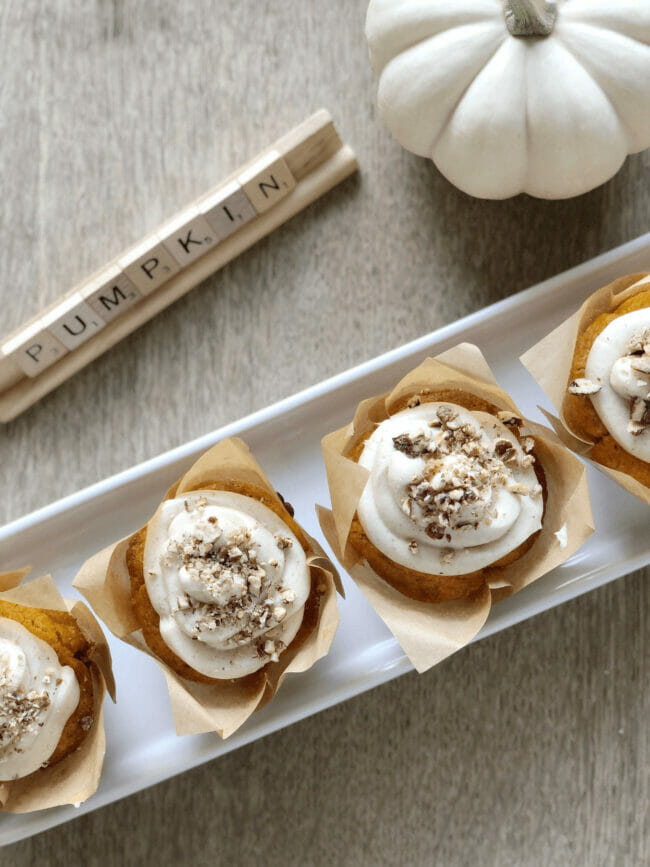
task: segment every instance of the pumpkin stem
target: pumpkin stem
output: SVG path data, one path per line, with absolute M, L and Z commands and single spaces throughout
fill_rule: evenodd
M 557 4 L 552 0 L 504 0 L 504 11 L 506 24 L 509 31 L 513 36 L 540 37 L 547 37 L 552 31 L 557 14 Z

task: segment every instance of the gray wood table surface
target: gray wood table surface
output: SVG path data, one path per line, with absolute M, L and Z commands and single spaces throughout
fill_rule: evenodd
M 562 202 L 474 200 L 457 191 L 427 162 L 401 150 L 378 120 L 363 31 L 365 0 L 197 2 L 89 0 L 5 0 L 0 6 L 1 332 L 6 333 L 320 106 L 330 109 L 343 136 L 357 151 L 362 171 L 88 367 L 12 424 L 0 428 L 0 523 L 14 518 L 546 278 L 645 232 L 650 214 L 649 153 L 630 158 L 615 179 L 585 196 Z M 241 864 L 296 865 L 640 865 L 650 863 L 648 721 L 650 713 L 649 574 L 635 574 L 464 650 L 422 677 L 411 674 L 223 758 L 1 852 L 0 862 L 9 865 Z

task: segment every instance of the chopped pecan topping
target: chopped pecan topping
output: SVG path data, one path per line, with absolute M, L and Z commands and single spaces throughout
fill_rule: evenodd
M 517 453 L 515 447 L 509 440 L 504 439 L 500 439 L 495 442 L 494 449 L 496 455 L 505 463 L 509 463 L 517 460 Z
M 161 559 L 163 565 L 180 567 L 191 584 L 201 586 L 202 592 L 197 597 L 190 591 L 177 597 L 174 613 L 187 620 L 187 629 L 196 641 L 204 633 L 211 633 L 219 629 L 236 627 L 230 638 L 237 646 L 250 645 L 256 635 L 280 624 L 288 614 L 285 605 L 295 601 L 295 593 L 282 587 L 274 572 L 280 565 L 276 558 L 266 564 L 260 561 L 260 549 L 249 529 L 224 532 L 216 519 L 205 521 L 197 534 L 187 533 L 169 539 Z M 293 544 L 290 537 L 276 536 L 275 540 L 279 548 L 288 548 Z M 208 502 L 198 499 L 197 508 L 202 511 Z
M 634 436 L 638 436 L 643 433 L 650 427 L 650 401 L 642 398 L 638 398 L 632 401 L 630 415 L 630 419 L 628 423 L 628 432 Z
M 497 418 L 504 424 L 508 426 L 519 426 L 522 422 L 522 418 L 510 411 L 499 411 L 497 414 Z
M 634 355 L 629 365 L 636 371 L 643 374 L 650 374 L 650 355 Z
M 442 405 L 436 411 L 441 431 L 436 434 L 399 435 L 393 438 L 394 448 L 413 458 L 424 458 L 425 466 L 407 487 L 401 508 L 408 517 L 423 524 L 425 533 L 434 540 L 452 539 L 448 532 L 475 523 L 467 520 L 467 506 L 490 499 L 493 486 L 503 486 L 518 493 L 528 493 L 529 489 L 524 485 L 512 484 L 512 467 L 524 468 L 532 466 L 535 457 L 531 454 L 523 454 L 511 440 L 501 436 L 493 442 L 486 441 L 480 429 L 462 421 L 453 407 Z M 531 437 L 530 451 L 535 442 Z
M 645 330 L 634 335 L 628 342 L 626 349 L 628 355 L 646 355 L 650 356 L 650 329 L 645 329 Z
M 39 718 L 44 711 L 51 705 L 50 696 L 46 690 L 41 691 L 33 689 L 27 691 L 21 686 L 15 687 L 7 673 L 3 671 L 0 675 L 0 755 L 13 751 L 20 752 L 19 741 L 26 735 L 35 734 L 43 723 Z
M 597 394 L 601 389 L 602 386 L 586 378 L 578 378 L 578 379 L 571 381 L 568 387 L 568 391 L 573 395 L 588 395 Z
M 420 457 L 428 452 L 431 444 L 429 439 L 422 434 L 412 437 L 407 434 L 402 434 L 393 438 L 393 442 L 394 448 L 411 458 L 415 458 Z

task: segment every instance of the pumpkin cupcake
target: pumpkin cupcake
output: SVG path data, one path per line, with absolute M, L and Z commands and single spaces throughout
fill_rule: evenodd
M 66 607 L 49 576 L 18 586 L 26 571 L 0 574 L 0 745 L 0 803 L 3 809 L 20 812 L 67 802 L 69 783 L 76 803 L 96 790 L 105 745 L 100 711 L 107 683 L 114 697 L 109 651 L 98 625 L 86 607 L 80 602 Z M 43 605 L 33 605 L 35 598 Z
M 364 433 L 346 454 L 370 473 L 350 528 L 349 543 L 386 582 L 405 595 L 423 602 L 440 602 L 472 595 L 503 567 L 512 564 L 530 549 L 541 530 L 544 512 L 545 472 L 535 452 L 535 438 L 526 434 L 520 417 L 460 390 L 422 393 L 405 408 L 394 405 L 388 418 Z
M 0 781 L 8 781 L 27 776 L 40 768 L 55 765 L 79 747 L 92 726 L 94 718 L 94 693 L 90 657 L 93 646 L 82 633 L 71 615 L 64 612 L 48 611 L 0 601 Z
M 337 556 L 394 634 L 418 671 L 423 671 L 468 642 L 481 628 L 493 603 L 519 590 L 565 560 L 593 531 L 583 466 L 547 430 L 524 419 L 508 395 L 498 387 L 479 349 L 466 343 L 438 357 L 428 359 L 397 383 L 390 393 L 362 401 L 350 425 L 323 438 L 323 448 L 333 510 L 320 509 L 321 527 Z
M 308 541 L 283 502 L 250 484 L 230 485 L 237 490 L 203 488 L 165 500 L 145 528 L 130 538 L 126 556 L 131 585 L 131 600 L 149 648 L 183 678 L 200 683 L 246 678 L 253 681 L 262 678 L 265 666 L 278 661 L 289 645 L 295 651 L 311 629 L 319 605 L 317 582 L 312 580 L 307 559 L 312 552 Z
M 306 670 L 329 649 L 338 621 L 336 594 L 338 574 L 318 545 L 294 519 L 292 509 L 275 491 L 243 442 L 233 438 L 219 443 L 203 455 L 169 491 L 145 526 L 86 562 L 74 582 L 116 634 L 155 657 L 167 677 L 178 734 L 215 730 L 225 738 L 238 728 L 252 712 L 270 701 L 287 672 Z
M 560 414 L 559 423 L 567 435 L 564 440 L 576 451 L 592 460 L 633 493 L 650 503 L 650 276 L 632 275 L 620 279 L 593 294 L 583 305 L 579 312 L 526 354 L 522 360 L 553 400 Z

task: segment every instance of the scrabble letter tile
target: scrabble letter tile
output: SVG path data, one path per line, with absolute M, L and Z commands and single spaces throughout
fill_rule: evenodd
M 73 350 L 84 343 L 105 327 L 105 323 L 85 301 L 79 292 L 65 299 L 55 308 L 44 315 L 41 319 L 41 324 L 53 336 L 69 350 Z
M 272 151 L 239 176 L 238 180 L 244 192 L 255 208 L 258 213 L 263 213 L 283 198 L 295 187 L 296 183 L 284 159 L 276 151 Z
M 43 329 L 39 320 L 26 328 L 5 342 L 2 347 L 2 352 L 4 356 L 12 357 L 26 375 L 34 378 L 68 353 L 67 348 L 51 334 Z
M 179 215 L 164 226 L 156 233 L 178 264 L 182 267 L 194 261 L 216 245 L 219 239 L 209 224 L 196 207 L 191 207 Z
M 225 239 L 258 215 L 255 209 L 237 182 L 233 182 L 207 196 L 198 203 L 199 210 L 213 230 L 218 241 Z
M 100 316 L 103 321 L 107 323 L 118 317 L 141 299 L 141 295 L 133 284 L 118 266 L 112 265 L 103 271 L 95 278 L 80 289 L 81 296 L 95 313 Z
M 180 271 L 180 267 L 169 252 L 156 235 L 152 235 L 120 259 L 118 264 L 139 291 L 144 295 L 151 293 L 175 274 Z

